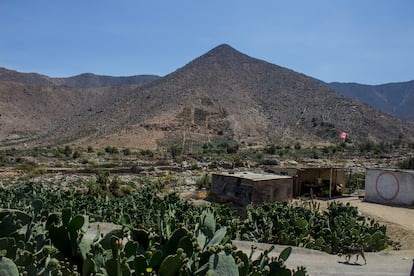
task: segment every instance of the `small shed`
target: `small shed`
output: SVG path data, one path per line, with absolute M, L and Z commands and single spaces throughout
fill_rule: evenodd
M 283 201 L 287 201 L 293 197 L 293 178 L 290 176 L 284 176 L 272 174 L 267 174 L 247 172 L 233 173 L 228 173 L 224 172 L 222 173 L 217 173 L 212 175 L 211 193 L 215 195 L 242 205 L 246 205 L 250 203 L 257 204 L 266 202 Z
M 293 193 L 294 197 L 313 194 L 322 197 L 329 197 L 341 195 L 346 183 L 345 171 L 343 168 L 327 167 L 308 167 L 304 168 L 275 168 L 271 169 L 275 174 L 288 175 L 293 177 Z
M 402 170 L 380 169 L 367 169 L 365 181 L 365 199 L 366 201 L 384 204 L 399 205 L 414 205 L 414 170 Z

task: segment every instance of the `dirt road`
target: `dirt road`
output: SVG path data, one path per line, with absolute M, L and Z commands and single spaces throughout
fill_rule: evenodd
M 350 263 L 346 263 L 344 257 L 340 257 L 336 255 L 331 255 L 324 252 L 296 247 L 291 247 L 293 248 L 291 256 L 287 260 L 286 265 L 291 269 L 295 269 L 299 266 L 305 266 L 308 273 L 313 276 L 318 275 L 377 275 L 382 275 L 386 276 L 401 275 L 408 276 L 410 273 L 414 256 L 414 251 L 397 251 L 387 252 L 365 253 L 367 263 L 365 266 L 363 260 L 358 260 L 358 263 L 354 263 L 356 257 L 352 257 Z M 233 244 L 249 255 L 251 246 L 254 243 L 257 247 L 254 257 L 259 256 L 262 251 L 269 248 L 269 244 L 256 243 L 240 241 L 233 241 Z M 273 251 L 268 255 L 277 257 L 286 246 L 281 246 L 277 245 Z

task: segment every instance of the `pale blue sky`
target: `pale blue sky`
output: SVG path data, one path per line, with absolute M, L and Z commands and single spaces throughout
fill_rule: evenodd
M 408 0 L 256 0 L 163 0 L 0 0 L 0 66 L 24 72 L 35 72 L 56 77 L 65 77 L 87 72 L 98 74 L 121 76 L 144 74 L 166 75 L 220 44 L 225 43 L 248 55 L 280 65 L 324 81 L 356 82 L 370 84 L 414 80 L 414 0 Z

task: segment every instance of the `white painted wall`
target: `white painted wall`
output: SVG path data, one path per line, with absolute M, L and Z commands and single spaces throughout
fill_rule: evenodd
M 414 171 L 400 170 L 367 169 L 365 184 L 365 201 L 388 204 L 407 205 L 414 205 Z

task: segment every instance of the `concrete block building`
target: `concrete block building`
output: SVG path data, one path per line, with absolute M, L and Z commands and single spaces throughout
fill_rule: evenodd
M 266 174 L 247 172 L 229 173 L 223 172 L 225 173 L 217 173 L 212 175 L 211 193 L 226 200 L 232 201 L 242 205 L 246 205 L 250 203 L 257 204 L 266 202 L 283 201 L 287 201 L 293 197 L 293 178 L 290 176 L 286 176 L 271 174 Z

